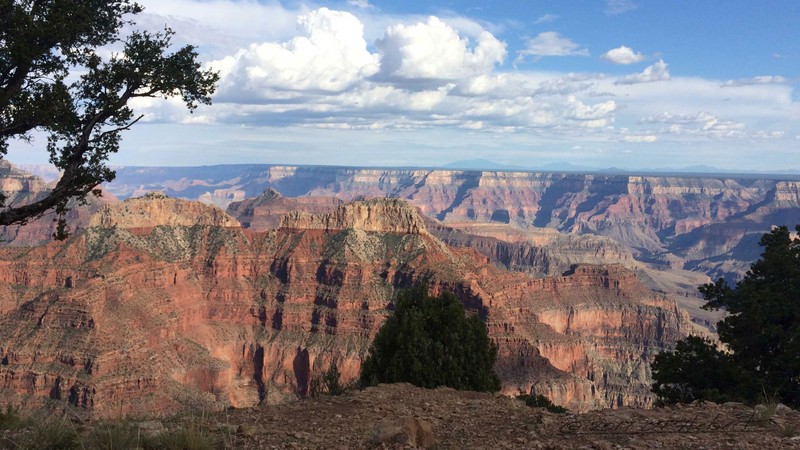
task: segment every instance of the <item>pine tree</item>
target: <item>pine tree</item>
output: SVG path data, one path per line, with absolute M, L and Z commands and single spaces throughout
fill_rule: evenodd
M 461 390 L 488 391 L 497 391 L 500 387 L 499 379 L 493 369 L 497 351 L 488 336 L 484 323 L 475 315 L 465 315 L 464 307 L 454 295 L 445 293 L 438 297 L 430 297 L 425 286 L 400 292 L 395 303 L 395 310 L 379 331 L 372 344 L 368 356 L 362 365 L 361 382 L 366 385 L 382 383 L 405 382 L 427 388 L 446 386 Z
M 800 238 L 791 236 L 787 227 L 781 226 L 764 235 L 759 243 L 765 248 L 760 260 L 754 263 L 743 279 L 733 289 L 721 279 L 698 288 L 707 301 L 705 309 L 725 309 L 729 314 L 718 323 L 719 340 L 728 347 L 729 352 L 720 352 L 707 341 L 691 338 L 678 344 L 675 352 L 663 353 L 657 356 L 653 365 L 654 390 L 664 402 L 681 401 L 669 393 L 686 392 L 691 394 L 688 399 L 735 399 L 750 402 L 758 401 L 758 396 L 776 397 L 789 405 L 800 406 Z M 800 224 L 795 229 L 800 233 Z

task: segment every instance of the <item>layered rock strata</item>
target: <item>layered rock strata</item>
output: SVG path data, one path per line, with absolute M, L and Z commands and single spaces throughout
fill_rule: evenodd
M 575 410 L 626 405 L 648 406 L 651 402 L 648 359 L 690 331 L 691 324 L 675 303 L 642 287 L 634 275 L 620 265 L 580 266 L 560 277 L 539 279 L 501 270 L 470 249 L 449 248 L 428 232 L 421 217 L 406 202 L 379 199 L 349 204 L 323 216 L 296 214 L 287 218 L 283 228 L 260 233 L 241 229 L 222 215 L 183 201 L 177 210 L 194 212 L 198 224 L 165 223 L 154 213 L 150 223 L 143 219 L 169 200 L 155 196 L 113 206 L 93 218 L 94 226 L 64 242 L 56 242 L 33 249 L 0 249 L 0 395 L 11 402 L 32 406 L 46 403 L 71 404 L 97 416 L 162 413 L 187 408 L 217 408 L 279 401 L 307 394 L 310 381 L 336 361 L 345 382 L 356 377 L 370 341 L 387 315 L 395 289 L 425 282 L 434 294 L 447 290 L 456 293 L 468 309 L 482 317 L 499 349 L 498 368 L 506 394 L 534 389 Z
M 266 188 L 274 188 L 288 196 L 333 196 L 347 201 L 359 196 L 407 198 L 430 217 L 449 223 L 506 223 L 522 228 L 551 228 L 572 234 L 593 234 L 609 237 L 625 245 L 640 262 L 655 264 L 664 269 L 676 268 L 702 271 L 714 277 L 721 275 L 733 280 L 742 275 L 759 251 L 757 244 L 759 237 L 774 225 L 794 223 L 800 215 L 799 182 L 794 178 L 701 175 L 657 176 L 408 169 L 367 169 L 302 166 L 219 166 L 214 173 L 211 168 L 157 168 L 131 168 L 120 170 L 118 180 L 109 187 L 124 196 L 142 188 L 165 189 L 171 195 L 194 199 L 209 195 L 217 204 L 232 192 L 245 197 L 256 196 Z
M 227 208 L 227 212 L 234 217 L 246 228 L 256 231 L 264 231 L 280 227 L 283 216 L 295 211 L 301 211 L 312 214 L 324 214 L 332 211 L 345 202 L 335 197 L 285 197 L 273 188 L 267 188 L 260 195 L 231 203 Z

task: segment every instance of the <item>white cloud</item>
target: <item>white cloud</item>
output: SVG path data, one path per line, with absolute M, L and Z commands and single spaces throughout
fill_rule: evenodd
M 378 56 L 369 53 L 363 35 L 363 26 L 357 18 L 349 13 L 322 8 L 299 17 L 298 22 L 301 35 L 283 43 L 271 43 L 252 44 L 247 48 L 239 51 L 234 55 L 214 62 L 210 65 L 221 72 L 220 96 L 224 98 L 238 95 L 271 98 L 288 96 L 285 91 L 319 90 L 334 92 L 344 90 L 354 83 L 378 72 Z
M 774 84 L 784 84 L 790 81 L 781 76 L 755 76 L 757 77 L 734 80 L 729 80 L 722 84 L 726 87 L 733 87 L 753 85 Z
M 549 23 L 556 21 L 559 17 L 558 15 L 550 14 L 545 14 L 537 18 L 534 22 L 534 24 L 538 24 Z
M 540 82 L 534 91 L 534 95 L 542 96 L 557 95 L 568 95 L 587 90 L 597 85 L 597 80 L 603 77 L 592 77 L 578 76 L 574 74 L 570 74 L 561 78 L 549 79 Z
M 570 108 L 567 113 L 570 118 L 581 121 L 588 121 L 590 127 L 606 126 L 610 121 L 610 117 L 617 109 L 617 105 L 615 101 L 611 100 L 591 105 L 587 105 L 578 100 L 573 94 L 567 97 L 567 104 Z
M 506 45 L 487 31 L 482 31 L 477 38 L 477 43 L 473 46 L 468 38 L 460 36 L 456 30 L 436 17 L 430 17 L 427 21 L 409 25 L 398 24 L 389 28 L 382 39 L 375 42 L 381 54 L 380 76 L 386 78 L 437 80 L 452 80 L 465 78 L 491 72 L 496 64 L 502 63 L 506 54 Z
M 370 4 L 368 0 L 348 0 L 348 4 L 357 7 L 357 8 L 366 9 L 374 8 L 374 6 Z
M 644 60 L 646 58 L 640 53 L 634 52 L 632 49 L 623 45 L 617 48 L 610 50 L 601 56 L 601 58 L 612 63 L 625 65 L 638 63 Z
M 365 150 L 359 155 L 379 164 L 388 163 L 386 153 L 397 153 L 393 160 L 408 158 L 410 146 L 433 155 L 446 148 L 513 148 L 519 158 L 530 148 L 558 148 L 585 156 L 598 148 L 611 155 L 634 148 L 633 158 L 641 158 L 645 166 L 666 154 L 705 155 L 710 159 L 742 148 L 740 156 L 753 149 L 775 148 L 797 161 L 786 149 L 796 148 L 800 115 L 794 79 L 771 76 L 729 81 L 679 77 L 671 78 L 666 64 L 661 60 L 639 73 L 618 77 L 594 73 L 570 73 L 525 69 L 509 71 L 499 68 L 506 54 L 506 45 L 495 37 L 501 28 L 456 15 L 435 18 L 384 14 L 375 8 L 357 11 L 358 17 L 341 11 L 276 9 L 296 26 L 273 29 L 271 19 L 265 17 L 269 4 L 248 0 L 236 2 L 175 0 L 187 13 L 164 2 L 153 15 L 154 23 L 180 23 L 181 30 L 202 29 L 204 43 L 220 42 L 211 52 L 201 46 L 201 60 L 215 59 L 224 77 L 212 107 L 202 107 L 192 116 L 176 101 L 135 103 L 136 113 L 144 113 L 148 129 L 164 124 L 204 122 L 223 129 L 251 128 L 247 139 L 213 138 L 208 147 L 238 149 L 248 145 L 256 156 L 266 141 L 285 150 L 273 158 L 282 159 L 308 136 L 320 136 L 297 148 L 304 159 L 322 163 L 325 152 L 318 150 L 335 145 L 349 150 L 341 152 L 342 164 L 358 145 Z M 550 31 L 530 39 L 524 56 L 588 55 L 588 49 Z M 620 62 L 640 58 L 640 54 L 621 45 L 602 56 Z M 228 4 L 218 13 L 235 26 L 216 22 L 207 4 Z M 235 5 L 242 6 L 242 17 L 235 21 Z M 378 143 L 375 136 L 393 136 Z M 234 32 L 241 22 L 243 37 Z M 356 135 L 358 129 L 376 131 Z M 267 137 L 281 135 L 280 143 Z M 646 83 L 669 79 L 670 83 Z
M 764 130 L 759 130 L 753 133 L 753 137 L 760 139 L 779 139 L 784 137 L 786 133 L 782 130 L 774 130 L 770 131 Z
M 558 32 L 549 31 L 540 33 L 534 38 L 527 40 L 525 49 L 519 51 L 517 60 L 521 60 L 528 56 L 534 56 L 536 60 L 545 56 L 589 56 L 589 51 L 578 44 L 567 38 L 563 37 Z
M 621 137 L 624 142 L 635 143 L 652 143 L 657 141 L 658 137 L 654 135 L 625 135 Z
M 694 114 L 672 114 L 667 112 L 663 112 L 657 115 L 640 118 L 640 123 L 653 123 L 676 124 L 704 124 L 712 121 L 716 121 L 718 119 L 713 115 L 703 111 L 701 111 Z
M 663 60 L 660 60 L 652 65 L 647 67 L 640 73 L 620 77 L 615 83 L 623 85 L 654 82 L 670 80 L 670 74 L 667 65 Z
M 702 111 L 694 114 L 672 114 L 665 112 L 654 116 L 644 117 L 639 121 L 642 123 L 655 123 L 668 125 L 660 131 L 664 133 L 679 135 L 703 135 L 711 137 L 741 137 L 745 135 L 742 130 L 746 127 L 745 123 L 728 120 L 722 120 L 710 113 Z
M 136 27 L 156 32 L 163 31 L 165 23 L 176 32 L 174 39 L 176 44 L 190 43 L 196 46 L 207 56 L 218 58 L 229 54 L 253 42 L 271 40 L 285 40 L 294 35 L 296 30 L 295 19 L 307 9 L 290 9 L 277 2 L 262 3 L 254 0 L 233 1 L 227 0 L 138 0 L 145 8 L 143 13 L 135 17 Z
M 638 8 L 638 6 L 631 0 L 606 0 L 606 6 L 604 10 L 605 14 L 610 16 L 622 14 L 631 10 Z

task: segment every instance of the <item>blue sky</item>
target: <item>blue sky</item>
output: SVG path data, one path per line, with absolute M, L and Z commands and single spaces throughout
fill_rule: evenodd
M 134 105 L 146 118 L 125 135 L 121 151 L 111 162 L 127 165 L 187 165 L 237 163 L 271 163 L 394 166 L 434 166 L 458 160 L 485 159 L 510 165 L 534 167 L 559 162 L 592 167 L 661 168 L 707 165 L 734 170 L 800 170 L 800 2 L 793 0 L 748 1 L 628 0 L 540 1 L 383 1 L 293 2 L 229 0 L 142 0 L 146 12 L 137 17 L 137 27 L 158 30 L 166 23 L 176 30 L 178 42 L 197 44 L 202 61 L 223 75 L 214 105 L 189 116 L 176 101 L 142 101 Z M 42 162 L 46 152 L 19 143 L 8 157 L 17 162 Z M 41 138 L 33 146 L 44 146 Z

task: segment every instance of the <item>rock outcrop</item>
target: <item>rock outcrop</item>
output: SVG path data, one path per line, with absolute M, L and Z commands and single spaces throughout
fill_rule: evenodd
M 534 389 L 573 409 L 650 404 L 648 361 L 656 353 L 690 331 L 691 325 L 673 301 L 642 287 L 633 273 L 620 266 L 579 266 L 561 277 L 537 279 L 499 269 L 470 249 L 449 248 L 427 232 L 415 208 L 401 201 L 377 199 L 345 205 L 328 215 L 289 217 L 286 228 L 257 233 L 229 225 L 223 214 L 189 203 L 152 196 L 119 205 L 120 216 L 107 209 L 92 220 L 95 225 L 65 242 L 55 242 L 34 249 L 0 249 L 0 396 L 11 402 L 30 406 L 52 402 L 76 405 L 97 416 L 161 413 L 187 408 L 216 409 L 226 405 L 243 406 L 279 401 L 308 393 L 310 380 L 336 362 L 345 382 L 355 378 L 370 341 L 387 315 L 394 290 L 425 282 L 434 294 L 446 290 L 456 293 L 467 308 L 482 316 L 499 348 L 498 368 L 507 394 Z M 175 202 L 174 210 L 203 214 L 190 225 L 166 224 L 156 215 L 167 201 Z M 137 211 L 155 212 L 155 218 L 139 221 Z
M 427 233 L 423 219 L 412 205 L 404 201 L 396 199 L 373 199 L 368 201 L 354 202 L 340 206 L 333 212 L 319 215 L 301 211 L 293 211 L 282 217 L 281 228 L 294 229 L 323 230 L 327 232 L 349 229 L 356 229 L 368 232 L 411 234 Z
M 240 227 L 239 221 L 217 208 L 200 203 L 169 198 L 161 192 L 151 192 L 143 196 L 129 199 L 121 203 L 105 206 L 92 216 L 88 224 L 89 227 L 113 228 L 148 228 L 160 226 L 174 227 L 179 226 L 191 226 Z
M 238 220 L 244 227 L 254 231 L 264 231 L 280 227 L 282 216 L 294 211 L 301 211 L 312 214 L 323 214 L 337 210 L 335 209 L 345 202 L 335 197 L 285 197 L 272 188 L 267 188 L 264 192 L 256 197 L 246 199 L 242 201 L 233 202 L 227 207 L 227 212 Z
M 619 243 L 604 236 L 568 234 L 545 228 L 536 228 L 524 230 L 505 224 L 487 224 L 465 223 L 445 225 L 432 219 L 427 219 L 426 226 L 433 235 L 449 246 L 471 248 L 488 257 L 496 264 L 509 270 L 526 273 L 536 276 L 557 275 L 569 270 L 574 264 L 619 264 L 634 270 L 641 267 L 629 250 Z

